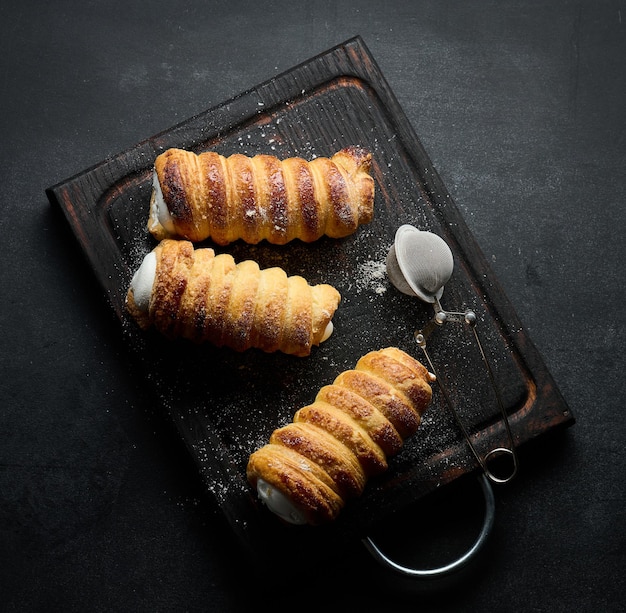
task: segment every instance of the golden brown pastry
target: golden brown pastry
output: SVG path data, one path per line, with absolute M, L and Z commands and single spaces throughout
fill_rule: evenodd
M 289 276 L 279 267 L 261 270 L 254 261 L 246 261 L 236 264 L 232 256 L 226 254 L 216 255 L 211 248 L 194 249 L 191 242 L 166 239 L 147 255 L 132 280 L 126 300 L 128 310 L 143 330 L 153 326 L 169 338 L 183 337 L 197 342 L 208 341 L 217 346 L 226 346 L 238 351 L 254 348 L 267 352 L 280 351 L 298 356 L 309 355 L 313 346 L 325 340 L 332 331 L 332 319 L 340 300 L 339 292 L 331 286 L 323 284 L 311 286 L 300 276 Z
M 226 158 L 214 152 L 195 153 L 179 149 L 170 149 L 156 157 L 148 229 L 156 239 L 183 238 L 196 242 L 210 238 L 221 246 L 240 239 L 253 245 L 264 239 L 273 244 L 284 244 L 296 238 L 310 243 L 325 235 L 336 238 L 345 237 L 373 218 L 374 182 L 370 174 L 371 154 L 360 147 L 348 147 L 329 158 L 319 157 L 309 161 L 296 157 L 281 160 L 271 155 L 245 156 L 237 153 Z
M 322 388 L 311 405 L 302 408 L 295 414 L 293 422 L 273 432 L 268 444 L 251 454 L 247 467 L 247 477 L 263 502 L 280 517 L 291 523 L 317 525 L 334 520 L 348 499 L 361 494 L 369 477 L 387 470 L 387 458 L 399 452 L 405 439 L 417 431 L 423 413 L 431 401 L 432 391 L 430 384 L 435 378 L 422 364 L 398 348 L 389 347 L 366 354 L 357 363 L 355 368 L 341 373 L 332 384 Z

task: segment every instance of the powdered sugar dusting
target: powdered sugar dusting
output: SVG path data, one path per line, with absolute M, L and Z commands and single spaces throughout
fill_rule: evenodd
M 386 271 L 386 265 L 385 261 L 368 260 L 362 263 L 358 266 L 358 273 L 355 280 L 357 291 L 369 290 L 379 295 L 385 294 L 388 286 Z

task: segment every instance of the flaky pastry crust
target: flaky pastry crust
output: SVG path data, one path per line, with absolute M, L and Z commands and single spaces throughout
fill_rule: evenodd
M 340 293 L 333 287 L 326 284 L 311 286 L 300 276 L 288 276 L 282 268 L 275 267 L 261 270 L 256 262 L 249 260 L 236 264 L 232 256 L 225 254 L 216 255 L 213 249 L 205 248 L 194 249 L 192 242 L 165 239 L 154 250 L 157 260 L 156 274 L 147 313 L 137 307 L 132 287 L 128 290 L 126 302 L 128 310 L 142 329 L 154 327 L 169 338 L 184 338 L 197 342 L 209 342 L 219 347 L 226 346 L 238 351 L 256 348 L 266 352 L 278 351 L 299 356 L 308 356 L 315 345 L 319 345 L 340 301 Z
M 312 404 L 298 410 L 290 424 L 274 431 L 268 443 L 250 455 L 247 467 L 247 478 L 255 489 L 260 478 L 288 498 L 312 525 L 327 523 L 335 519 L 348 500 L 361 494 L 369 477 L 387 470 L 387 459 L 399 452 L 405 439 L 417 432 L 423 413 L 431 402 L 433 377 L 422 364 L 398 348 L 390 347 L 364 355 L 353 369 L 341 373 L 332 384 L 321 389 Z
M 374 207 L 374 181 L 370 174 L 372 154 L 359 147 L 347 147 L 329 158 L 319 157 L 309 161 L 296 157 L 281 160 L 274 156 L 262 154 L 252 157 L 236 154 L 226 157 L 214 152 L 195 153 L 179 149 L 169 149 L 157 157 L 154 168 L 155 175 L 174 228 L 165 228 L 153 214 L 155 195 L 153 191 L 148 229 L 158 241 L 167 238 L 182 238 L 196 242 L 210 238 L 220 246 L 240 239 L 253 245 L 264 239 L 273 244 L 284 244 L 296 238 L 310 243 L 325 235 L 336 238 L 344 237 L 354 232 L 359 225 L 371 221 Z

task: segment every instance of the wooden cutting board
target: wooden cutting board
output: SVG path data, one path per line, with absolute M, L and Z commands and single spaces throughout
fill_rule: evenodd
M 386 474 L 371 481 L 361 499 L 351 502 L 334 525 L 321 528 L 285 526 L 261 506 L 245 480 L 245 468 L 249 454 L 267 441 L 273 429 L 289 422 L 297 409 L 312 402 L 318 389 L 355 364 L 361 354 L 393 344 L 422 359 L 412 333 L 431 319 L 433 308 L 397 291 L 386 278 L 384 262 L 397 228 L 405 222 L 443 236 L 453 251 L 456 265 L 441 302 L 447 310 L 473 309 L 509 416 L 516 444 L 521 445 L 553 429 L 572 424 L 573 417 L 402 110 L 363 41 L 357 37 L 46 190 L 50 201 L 62 208 L 117 317 L 130 354 L 145 379 L 145 386 L 175 425 L 194 460 L 205 485 L 247 551 L 279 564 L 285 550 L 299 550 L 302 565 L 312 564 L 367 533 L 392 513 L 440 486 L 477 469 L 469 449 L 437 391 L 418 433 L 392 461 Z M 255 259 L 262 268 L 277 265 L 314 283 L 332 283 L 343 295 L 332 338 L 305 359 L 250 351 L 242 354 L 225 349 L 167 341 L 154 334 L 142 334 L 124 312 L 124 298 L 133 272 L 155 243 L 146 230 L 154 158 L 168 147 L 246 154 L 268 153 L 283 157 L 327 156 L 348 145 L 360 145 L 372 151 L 376 193 L 374 221 L 343 240 L 323 239 L 308 245 L 297 241 L 285 246 L 235 244 L 215 251 L 232 253 L 236 260 Z M 507 443 L 499 411 L 478 353 L 461 329 L 445 328 L 431 338 L 430 349 L 477 447 L 484 452 Z

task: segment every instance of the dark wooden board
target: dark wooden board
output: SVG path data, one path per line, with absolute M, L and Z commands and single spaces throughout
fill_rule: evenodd
M 441 235 L 452 248 L 456 265 L 441 302 L 449 311 L 473 308 L 508 411 L 517 446 L 553 429 L 573 423 L 573 418 L 551 377 L 384 78 L 359 36 L 46 190 L 50 201 L 62 208 L 116 315 L 131 354 L 143 373 L 146 385 L 173 421 L 197 465 L 203 481 L 245 547 L 253 554 L 263 554 L 268 564 L 281 562 L 283 551 L 298 549 L 303 564 L 311 563 L 359 537 L 399 509 L 476 468 L 469 451 L 435 388 L 435 398 L 417 435 L 407 443 L 386 474 L 370 482 L 363 497 L 348 506 L 334 525 L 318 529 L 284 526 L 257 502 L 244 477 L 248 454 L 266 442 L 273 429 L 290 421 L 294 411 L 312 401 L 317 391 L 369 351 L 393 344 L 422 359 L 412 333 L 431 318 L 433 308 L 396 291 L 384 275 L 384 261 L 397 227 L 406 222 Z M 375 220 L 343 240 L 322 239 L 309 245 L 297 241 L 285 246 L 235 244 L 215 251 L 232 253 L 236 260 L 255 259 L 262 268 L 279 264 L 290 274 L 301 274 L 311 283 L 331 283 L 343 294 L 332 337 L 306 359 L 251 351 L 241 354 L 224 349 L 167 341 L 154 334 L 141 334 L 124 311 L 124 297 L 133 272 L 155 243 L 145 230 L 154 158 L 168 147 L 246 154 L 271 153 L 280 157 L 329 155 L 347 145 L 362 145 L 373 152 L 376 187 Z M 476 347 L 456 329 L 444 329 L 435 335 L 430 346 L 480 450 L 506 444 L 505 431 Z

